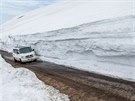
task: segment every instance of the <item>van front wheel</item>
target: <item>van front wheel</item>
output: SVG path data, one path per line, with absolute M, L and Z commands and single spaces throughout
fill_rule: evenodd
M 14 57 L 14 61 L 17 62 L 17 61 Z
M 20 58 L 20 63 L 23 64 L 22 60 Z

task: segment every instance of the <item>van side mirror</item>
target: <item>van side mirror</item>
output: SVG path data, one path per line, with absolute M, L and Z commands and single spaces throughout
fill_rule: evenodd
M 19 54 L 18 50 L 17 53 L 18 54 Z
M 31 50 L 34 51 L 34 49 Z

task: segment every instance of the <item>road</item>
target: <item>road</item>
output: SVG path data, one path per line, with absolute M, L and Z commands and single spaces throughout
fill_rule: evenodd
M 129 81 L 124 80 L 110 77 L 93 73 L 88 72 L 75 69 L 61 65 L 53 64 L 55 63 L 50 63 L 46 61 L 43 62 L 43 61 L 32 62 L 23 64 L 17 62 L 16 64 L 14 61 L 13 61 L 11 53 L 10 53 L 0 50 L 0 53 L 4 59 L 14 67 L 16 68 L 23 67 L 24 67 L 31 70 L 36 74 L 38 78 L 44 82 L 44 83 L 54 87 L 59 90 L 61 91 L 59 92 L 69 95 L 71 101 L 135 101 L 135 82 Z

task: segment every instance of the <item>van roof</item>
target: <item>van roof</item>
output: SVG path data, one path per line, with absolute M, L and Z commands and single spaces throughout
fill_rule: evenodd
M 13 49 L 18 49 L 27 47 L 31 47 L 29 46 L 17 46 Z

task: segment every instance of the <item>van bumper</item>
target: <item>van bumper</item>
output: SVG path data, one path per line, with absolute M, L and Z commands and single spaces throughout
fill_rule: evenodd
M 22 62 L 26 62 L 35 61 L 37 59 L 35 55 L 34 57 L 28 58 L 22 58 L 21 60 Z

